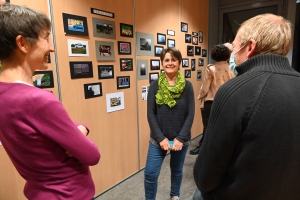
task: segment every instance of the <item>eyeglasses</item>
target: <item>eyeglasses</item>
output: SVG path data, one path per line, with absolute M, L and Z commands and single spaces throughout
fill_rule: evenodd
M 170 62 L 175 63 L 179 60 L 175 59 L 170 59 L 172 60 L 168 59 L 164 59 L 163 62 L 166 63 L 172 63 Z

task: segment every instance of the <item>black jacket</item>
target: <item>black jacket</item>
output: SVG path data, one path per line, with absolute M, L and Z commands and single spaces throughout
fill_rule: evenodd
M 224 200 L 231 199 L 251 200 L 300 199 L 300 74 L 291 68 L 287 58 L 279 55 L 261 55 L 251 58 L 236 68 L 239 74 L 236 78 L 230 80 L 219 89 L 215 97 L 205 138 L 194 167 L 194 176 L 197 186 L 200 190 L 204 199 L 220 199 Z

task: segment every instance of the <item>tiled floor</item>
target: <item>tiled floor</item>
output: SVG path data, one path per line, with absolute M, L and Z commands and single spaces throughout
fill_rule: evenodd
M 140 172 L 129 178 L 123 182 L 104 193 L 94 199 L 97 200 L 141 200 L 145 199 L 144 196 L 144 183 L 143 185 L 144 177 L 144 170 L 141 170 Z M 200 137 L 195 138 L 189 146 L 189 149 L 186 156 L 184 167 L 184 174 L 182 183 L 181 187 L 181 191 L 180 200 L 185 200 L 189 198 L 192 194 L 196 186 L 195 185 L 193 177 L 193 168 L 196 157 L 196 155 L 190 155 L 189 150 L 194 149 L 198 144 Z M 164 161 L 161 171 L 158 183 L 158 189 L 156 197 L 156 200 L 170 200 L 169 194 L 170 190 L 170 179 L 169 156 L 167 156 Z

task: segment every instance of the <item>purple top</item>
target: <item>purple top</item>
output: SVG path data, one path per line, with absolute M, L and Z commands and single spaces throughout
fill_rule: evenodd
M 6 83 L 0 82 L 0 139 L 6 151 L 17 170 L 26 181 L 24 192 L 25 196 L 30 200 L 39 199 L 73 199 L 88 200 L 92 199 L 95 193 L 95 187 L 88 166 L 95 165 L 99 162 L 100 154 L 96 145 L 81 133 L 77 127 L 77 124 L 72 121 L 61 103 L 52 93 L 35 87 L 20 83 Z M 73 155 L 73 157 L 67 157 L 66 151 Z

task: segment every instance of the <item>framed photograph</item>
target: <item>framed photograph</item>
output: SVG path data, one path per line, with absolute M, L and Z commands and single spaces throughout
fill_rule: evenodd
M 125 55 L 131 55 L 131 42 L 128 42 L 118 41 L 118 54 Z
M 187 46 L 187 56 L 194 56 L 194 46 Z
M 196 59 L 191 59 L 191 70 L 194 71 L 195 71 L 196 65 Z
M 156 57 L 160 57 L 160 55 L 164 48 L 163 46 L 156 46 L 154 47 L 155 51 L 154 49 L 155 55 Z
M 148 79 L 148 62 L 150 61 L 146 60 L 137 60 L 137 80 L 143 80 Z
M 93 98 L 97 97 L 102 96 L 102 83 L 100 82 L 96 83 L 92 83 L 84 84 L 84 89 L 85 99 Z
M 185 58 L 183 58 L 182 61 L 182 67 L 185 68 L 189 66 L 189 59 Z
M 204 59 L 203 58 L 199 58 L 198 61 L 198 66 L 204 66 Z
M 131 88 L 130 87 L 130 76 L 118 76 L 117 79 L 117 89 Z
M 185 34 L 185 43 L 191 43 L 191 34 Z
M 135 49 L 138 56 L 153 56 L 154 54 L 154 36 L 153 34 L 149 34 L 145 33 L 137 32 L 136 35 L 137 38 L 135 43 L 136 45 L 136 49 Z
M 168 44 L 168 47 L 175 47 L 175 40 L 173 39 L 169 39 L 167 40 Z
M 114 93 L 106 94 L 106 101 L 107 113 L 116 111 L 121 110 L 125 109 L 124 108 L 124 103 L 125 105 L 124 98 L 124 92 L 116 92 L 118 93 Z
M 54 88 L 54 87 L 53 71 L 49 70 L 47 71 L 35 71 L 33 77 L 33 83 L 35 87 L 42 88 Z
M 89 50 L 88 41 L 76 40 L 68 39 L 68 55 L 70 56 L 74 56 L 85 57 L 89 56 Z
M 160 60 L 152 59 L 150 61 L 150 69 L 153 70 L 160 70 Z
M 107 38 L 112 39 L 116 39 L 116 30 L 115 23 L 114 21 L 104 20 L 105 19 L 92 18 L 93 28 L 93 35 L 94 37 Z
M 47 63 L 51 63 L 51 57 L 49 52 L 47 58 Z M 0 70 L 1 70 L 1 69 L 0 68 Z
M 96 56 L 97 60 L 113 60 L 115 59 L 114 48 L 114 43 L 112 42 L 99 41 L 95 41 Z
M 207 50 L 206 49 L 202 49 L 202 57 L 207 57 Z
M 69 14 L 65 13 L 62 13 L 64 29 L 65 34 L 77 35 L 88 36 L 88 29 L 87 22 L 87 18 L 85 17 L 74 15 Z
M 192 39 L 192 44 L 197 45 L 198 43 L 198 37 L 197 36 L 193 36 Z
M 191 78 L 191 70 L 184 70 L 185 79 L 186 78 Z
M 120 71 L 133 71 L 133 59 L 131 58 L 120 58 Z
M 69 62 L 70 68 L 71 79 L 82 78 L 89 78 L 93 77 L 93 71 L 92 62 L 88 61 L 84 61 L 80 62 Z
M 196 32 L 192 32 L 192 36 L 198 36 L 198 33 Z
M 201 55 L 201 47 L 199 46 L 195 46 L 195 55 Z
M 197 80 L 197 81 L 201 81 L 202 79 L 202 70 L 197 70 L 197 78 L 196 76 Z
M 149 83 L 151 84 L 152 81 L 158 80 L 159 74 L 159 72 L 155 72 L 153 73 L 149 73 Z
M 181 22 L 181 31 L 184 32 L 188 32 L 188 24 L 184 22 Z
M 133 25 L 126 24 L 122 23 L 120 23 L 120 36 L 124 37 L 128 37 L 133 38 Z
M 157 33 L 157 44 L 167 45 L 166 44 L 166 35 L 165 34 Z
M 175 36 L 175 31 L 173 30 L 169 30 L 168 28 L 167 33 L 168 34 L 166 35 Z
M 101 79 L 109 79 L 114 78 L 114 69 L 113 65 L 98 65 L 98 78 Z
M 199 43 L 203 43 L 203 32 L 201 31 L 199 31 Z

